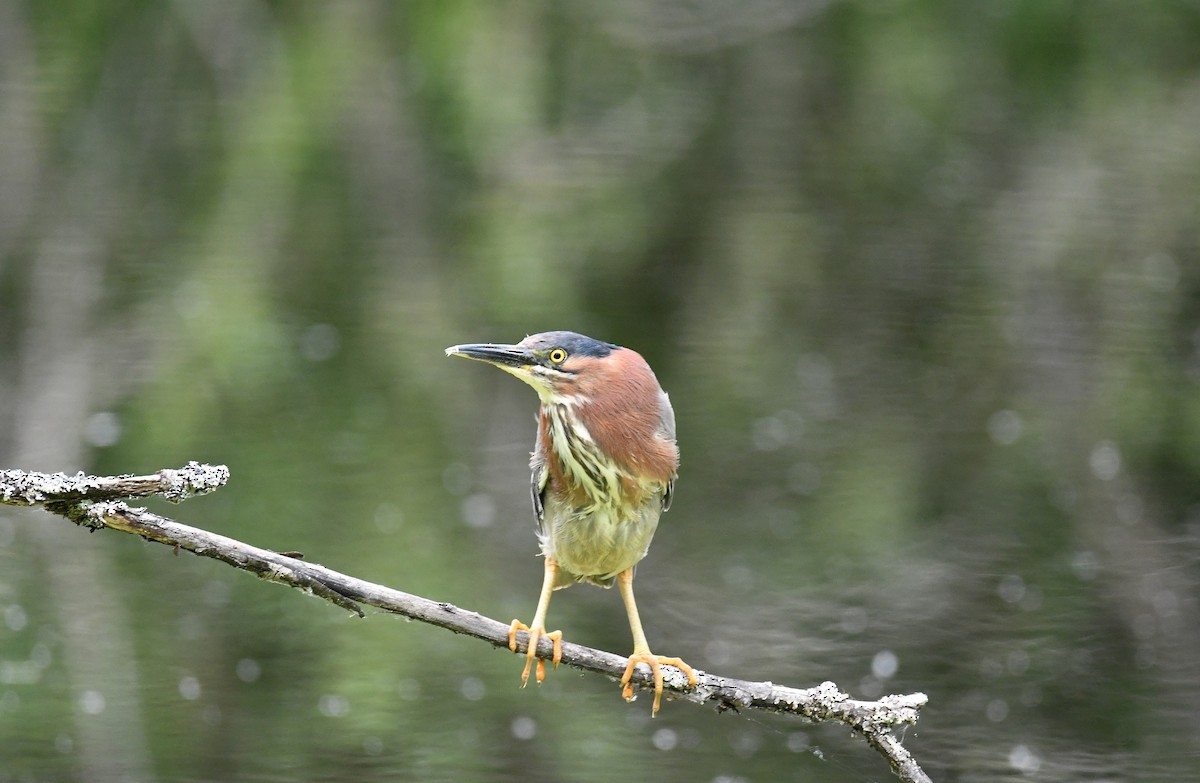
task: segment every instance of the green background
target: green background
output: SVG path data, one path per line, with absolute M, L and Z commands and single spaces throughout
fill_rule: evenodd
M 905 742 L 936 781 L 1196 780 L 1200 770 L 1200 7 L 1194 1 L 794 2 L 43 2 L 0 2 L 0 466 L 136 474 L 197 460 L 229 465 L 231 484 L 213 496 L 153 509 L 185 522 L 504 620 L 531 617 L 541 576 L 526 489 L 535 395 L 495 369 L 443 357 L 444 346 L 570 328 L 643 352 L 676 404 L 682 464 L 675 502 L 638 574 L 639 603 L 652 647 L 713 673 L 808 687 L 830 678 L 860 698 L 924 690 L 931 700 Z M 885 763 L 844 728 L 670 703 L 651 721 L 648 698 L 626 705 L 613 682 L 560 669 L 540 688 L 518 689 L 519 659 L 470 639 L 376 613 L 364 620 L 213 562 L 112 533 L 90 535 L 40 511 L 0 511 L 0 781 L 417 780 L 474 781 L 887 781 Z M 582 586 L 555 595 L 548 624 L 571 640 L 624 654 L 630 641 L 617 594 Z

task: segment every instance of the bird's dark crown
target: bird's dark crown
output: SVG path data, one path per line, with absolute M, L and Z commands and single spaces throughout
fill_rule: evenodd
M 572 331 L 551 331 L 529 336 L 522 341 L 522 345 L 530 349 L 541 350 L 561 348 L 573 356 L 582 356 L 599 359 L 607 357 L 615 350 L 619 350 L 621 346 L 601 341 Z

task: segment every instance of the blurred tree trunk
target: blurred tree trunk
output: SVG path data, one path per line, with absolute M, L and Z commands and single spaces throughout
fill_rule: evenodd
M 55 189 L 56 204 L 31 233 L 33 253 L 27 288 L 20 297 L 26 317 L 16 337 L 15 377 L 9 379 L 12 429 L 4 462 L 56 470 L 85 465 L 83 438 L 100 367 L 95 363 L 97 311 L 102 287 L 110 210 L 90 198 L 108 192 L 110 163 L 99 156 L 80 154 Z M 27 531 L 35 551 L 30 559 L 45 569 L 39 581 L 57 612 L 63 658 L 75 723 L 70 745 L 77 762 L 77 779 L 89 783 L 150 781 L 153 777 L 141 709 L 131 621 L 104 548 L 54 526 L 33 523 Z M 45 189 L 45 179 L 30 190 Z M 29 74 L 23 83 L 36 82 Z

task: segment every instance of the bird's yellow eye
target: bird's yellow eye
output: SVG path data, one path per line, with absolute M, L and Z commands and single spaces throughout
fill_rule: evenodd
M 549 360 L 554 364 L 558 365 L 563 363 L 567 357 L 567 352 L 561 348 L 556 348 L 551 350 L 548 356 Z

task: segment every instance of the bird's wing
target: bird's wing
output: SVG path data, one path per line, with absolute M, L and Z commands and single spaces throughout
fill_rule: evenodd
M 530 489 L 532 504 L 538 523 L 539 529 L 542 529 L 544 514 L 544 503 L 548 482 L 548 472 L 544 453 L 541 444 L 541 438 L 536 438 L 535 443 L 535 449 L 531 456 L 530 466 L 531 468 Z
M 660 419 L 658 433 L 667 440 L 673 443 L 676 443 L 676 425 L 674 412 L 667 393 L 662 391 L 659 398 L 659 407 Z
M 658 432 L 665 439 L 674 444 L 676 443 L 676 425 L 674 412 L 667 393 L 662 391 L 659 398 L 660 419 Z M 675 480 L 673 476 L 668 483 L 662 499 L 662 508 L 664 512 L 669 509 L 673 498 Z

